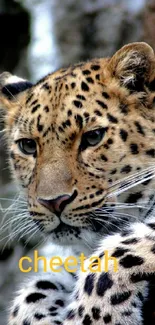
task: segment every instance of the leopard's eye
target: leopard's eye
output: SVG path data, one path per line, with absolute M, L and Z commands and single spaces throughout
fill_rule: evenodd
M 82 149 L 80 150 L 84 150 L 88 147 L 95 146 L 103 139 L 104 135 L 108 128 L 106 127 L 104 128 L 97 129 L 95 130 L 89 131 L 83 134 L 80 147 Z
M 17 143 L 20 150 L 20 151 L 26 155 L 34 155 L 36 153 L 37 149 L 36 143 L 35 141 L 31 139 L 23 138 L 24 139 L 17 140 L 17 142 L 15 143 Z

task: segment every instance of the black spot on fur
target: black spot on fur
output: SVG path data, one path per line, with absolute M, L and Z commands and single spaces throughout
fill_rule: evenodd
M 91 71 L 87 69 L 82 71 L 83 75 L 90 75 L 91 73 Z
M 40 124 L 41 115 L 39 115 L 37 119 L 37 128 L 38 132 L 42 132 L 43 128 L 43 125 Z
M 88 77 L 86 78 L 87 82 L 88 82 L 92 84 L 94 84 L 94 80 L 90 77 Z
M 72 116 L 72 111 L 70 110 L 68 110 L 68 117 Z
M 71 83 L 71 88 L 74 89 L 76 85 L 76 83 L 74 82 Z
M 95 65 L 91 65 L 91 69 L 95 71 L 98 71 L 100 68 L 100 66 L 96 64 Z
M 127 255 L 123 258 L 121 259 L 119 263 L 125 268 L 129 268 L 134 267 L 140 265 L 142 265 L 144 263 L 144 259 L 142 257 L 131 255 L 133 254 L 129 254 Z
M 102 92 L 102 96 L 107 99 L 111 98 L 110 97 L 108 93 L 106 92 Z
M 125 291 L 127 292 L 123 292 L 115 294 L 111 296 L 111 304 L 113 305 L 117 305 L 122 303 L 127 300 L 128 300 L 131 295 L 131 291 Z
M 68 119 L 62 123 L 62 125 L 64 129 L 71 126 L 71 123 L 69 119 Z
M 57 299 L 55 302 L 55 304 L 61 307 L 65 306 L 64 305 L 64 301 L 60 299 Z
M 112 256 L 117 258 L 123 256 L 127 251 L 128 253 L 128 249 L 122 248 L 123 247 L 120 247 L 116 248 L 116 249 L 112 255 Z
M 64 131 L 62 127 L 60 125 L 58 128 L 59 132 L 63 133 Z
M 100 80 L 100 74 L 96 74 L 95 78 L 96 80 Z
M 114 169 L 109 173 L 112 175 L 116 174 L 117 170 L 118 169 Z
M 89 295 L 91 295 L 92 292 L 94 287 L 95 274 L 93 273 L 91 274 L 89 274 L 86 278 L 84 287 L 84 291 Z
M 77 98 L 81 100 L 86 100 L 86 99 L 83 95 L 79 94 L 75 96 L 77 97 Z
M 103 319 L 105 323 L 105 324 L 109 324 L 111 321 L 111 315 L 110 314 L 106 314 L 103 318 Z
M 33 93 L 31 93 L 28 97 L 26 101 L 26 105 L 30 102 L 33 97 Z
M 84 112 L 84 114 L 83 114 L 86 120 L 87 121 L 88 121 L 90 116 L 88 112 Z
M 92 316 L 94 320 L 99 320 L 101 316 L 100 315 L 100 308 L 94 307 L 92 309 Z
M 78 114 L 75 116 L 75 120 L 77 125 L 81 130 L 83 126 L 83 118 L 79 115 Z
M 103 101 L 97 100 L 96 101 L 101 108 L 106 109 L 107 109 L 107 106 Z
M 150 149 L 146 151 L 146 155 L 150 156 L 154 158 L 155 158 L 155 149 L 151 148 L 153 149 Z
M 129 316 L 133 313 L 132 312 L 131 310 L 127 310 L 127 311 L 122 312 L 122 316 Z
M 126 141 L 128 136 L 128 132 L 126 130 L 122 129 L 120 129 L 120 135 L 121 139 L 125 142 Z
M 131 274 L 130 281 L 131 279 L 131 282 L 135 283 L 143 281 L 150 281 L 154 278 L 154 274 L 152 273 L 153 274 L 145 273 L 133 273 L 135 274 Z
M 145 133 L 141 124 L 137 121 L 136 120 L 135 125 L 137 129 L 138 133 L 142 134 L 144 137 Z
M 123 167 L 122 168 L 120 171 L 121 173 L 125 173 L 126 174 L 130 172 L 131 172 L 132 168 L 130 165 L 126 165 Z
M 112 287 L 113 283 L 113 282 L 110 278 L 108 274 L 109 273 L 102 273 L 99 277 L 96 287 L 96 291 L 98 296 L 102 296 L 103 297 L 105 292 Z
M 38 281 L 36 284 L 36 286 L 38 289 L 47 290 L 51 289 L 54 290 L 58 290 L 57 286 L 53 283 L 49 281 L 44 280 L 40 280 L 42 281 Z
M 129 204 L 134 203 L 135 203 L 140 199 L 142 198 L 142 193 L 140 192 L 135 192 L 137 193 L 130 194 L 127 199 L 126 202 L 127 203 L 131 203 Z
M 37 318 L 35 319 L 40 320 L 46 317 L 45 315 L 38 313 L 37 312 L 34 316 L 34 318 Z
M 48 83 L 47 82 L 43 84 L 41 88 L 45 89 L 46 90 L 50 90 L 50 87 Z
M 127 245 L 139 243 L 137 242 L 140 241 L 136 238 L 130 238 L 128 239 L 127 239 L 121 242 L 123 244 Z
M 38 104 L 34 106 L 31 111 L 32 115 L 34 113 L 38 110 L 39 107 L 40 109 L 40 104 Z
M 73 141 L 75 139 L 76 135 L 76 133 L 74 132 L 70 135 L 69 139 Z
M 91 325 L 92 323 L 92 321 L 89 315 L 87 314 L 86 314 L 83 320 L 82 324 L 85 325 Z
M 70 320 L 74 319 L 75 315 L 75 314 L 74 310 L 70 310 L 67 315 L 66 317 L 69 321 Z
M 115 123 L 118 123 L 118 119 L 112 115 L 108 113 L 107 112 L 107 117 L 109 121 L 109 122 L 117 124 Z
M 52 306 L 49 308 L 49 312 L 53 312 L 57 310 L 57 307 Z
M 113 141 L 110 137 L 107 141 L 108 144 L 113 144 Z
M 26 298 L 26 302 L 29 303 L 34 303 L 42 299 L 45 299 L 46 297 L 47 296 L 41 293 L 37 292 L 35 293 L 29 294 Z
M 81 85 L 81 89 L 84 91 L 89 91 L 89 87 L 86 82 L 82 81 Z
M 57 316 L 59 314 L 56 312 L 50 312 L 50 316 Z
M 30 105 L 32 106 L 36 104 L 38 101 L 38 99 L 35 99 Z
M 95 114 L 98 116 L 102 116 L 102 114 L 99 110 L 95 110 L 94 113 Z
M 83 106 L 82 102 L 80 101 L 74 100 L 73 103 L 77 108 L 82 108 Z
M 78 311 L 79 318 L 80 316 L 82 319 L 84 311 L 84 307 L 83 306 L 79 306 Z
M 95 195 L 98 196 L 102 194 L 103 192 L 103 190 L 99 190 L 97 191 L 96 191 Z
M 139 153 L 138 146 L 136 143 L 131 143 L 130 145 L 131 153 L 134 154 L 138 154 Z
M 106 156 L 102 154 L 101 157 L 102 160 L 106 162 L 108 161 L 107 157 Z
M 50 107 L 46 106 L 45 105 L 44 110 L 47 114 L 49 112 L 49 108 Z

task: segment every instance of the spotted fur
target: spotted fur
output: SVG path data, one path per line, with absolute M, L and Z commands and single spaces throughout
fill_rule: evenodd
M 154 142 L 155 130 L 155 62 L 153 50 L 146 43 L 133 43 L 122 48 L 111 58 L 94 60 L 54 72 L 42 79 L 35 85 L 6 73 L 0 75 L 0 102 L 6 111 L 5 121 L 11 165 L 14 174 L 24 189 L 27 197 L 29 213 L 36 224 L 55 244 L 72 246 L 76 253 L 83 252 L 88 256 L 95 250 L 95 256 L 102 256 L 104 262 L 103 250 L 108 250 L 110 254 L 118 258 L 119 264 L 119 272 L 113 273 L 111 264 L 108 273 L 91 273 L 90 270 L 80 273 L 77 282 L 73 276 L 66 282 L 76 283 L 73 298 L 70 297 L 70 292 L 66 292 L 65 284 L 68 275 L 61 277 L 64 284 L 60 286 L 51 274 L 50 278 L 37 279 L 28 285 L 15 300 L 11 310 L 10 325 L 43 325 L 57 324 L 92 325 L 107 324 L 118 325 L 143 324 L 145 316 L 141 313 L 148 296 L 148 284 L 154 271 L 154 220 L 152 216 L 154 212 L 154 180 L 155 170 L 154 166 L 155 152 Z M 55 304 L 51 306 L 56 299 L 63 301 L 57 313 Z M 70 299 L 72 302 L 68 312 L 65 307 Z M 106 237 L 112 232 L 117 234 Z M 38 281 L 42 284 L 39 288 Z M 131 227 L 126 227 L 131 223 Z

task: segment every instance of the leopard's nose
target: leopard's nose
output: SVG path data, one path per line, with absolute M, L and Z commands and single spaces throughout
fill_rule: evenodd
M 53 213 L 57 215 L 58 216 L 60 216 L 62 212 L 66 206 L 68 204 L 72 201 L 71 198 L 73 196 L 67 195 L 61 195 L 63 196 L 58 196 L 57 198 L 49 200 L 44 199 L 40 198 L 38 198 L 38 202 L 49 210 Z

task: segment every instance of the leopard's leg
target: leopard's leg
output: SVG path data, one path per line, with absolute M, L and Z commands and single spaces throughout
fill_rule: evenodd
M 148 282 L 155 273 L 155 219 L 149 219 L 146 224 L 141 223 L 137 223 L 133 225 L 128 229 L 122 233 L 111 236 L 101 242 L 100 249 L 94 255 L 102 257 L 102 270 L 105 266 L 105 256 L 103 256 L 103 252 L 108 251 L 109 255 L 117 258 L 118 266 L 118 271 L 114 273 L 113 260 L 109 261 L 109 272 L 95 272 L 95 266 L 94 268 L 94 272 L 81 272 L 77 283 L 76 296 L 69 310 L 67 319 L 64 323 L 64 325 L 68 325 L 72 324 L 77 325 L 102 325 L 106 324 L 113 325 L 143 325 L 142 306 L 147 297 L 148 293 Z M 85 265 L 90 265 L 89 259 L 87 260 Z
M 38 275 L 31 279 L 27 280 L 27 281 L 18 292 L 11 308 L 9 319 L 9 325 L 61 325 L 66 315 L 65 310 L 70 301 L 70 295 L 73 289 L 75 280 L 71 274 L 64 270 L 60 273 L 53 273 Z

